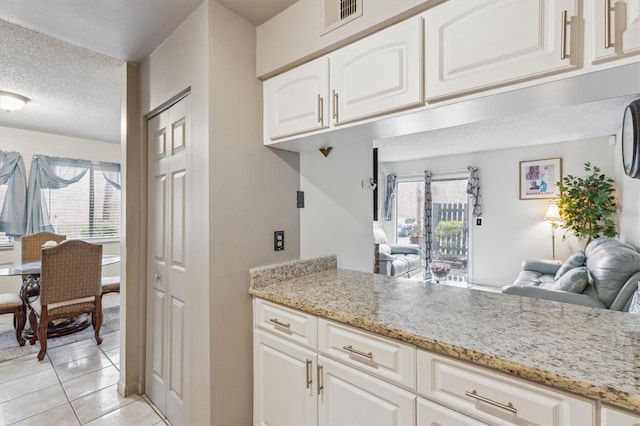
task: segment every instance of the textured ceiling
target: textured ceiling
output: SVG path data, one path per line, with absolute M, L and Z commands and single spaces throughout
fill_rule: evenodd
M 120 141 L 121 75 L 121 61 L 23 28 L 0 20 L 0 86 L 0 90 L 17 93 L 30 98 L 30 102 L 21 110 L 8 113 L 0 110 L 0 126 L 11 127 L 116 143 Z
M 6 113 L 0 110 L 0 126 L 11 127 L 115 143 L 120 142 L 121 70 L 125 62 L 138 62 L 153 52 L 204 0 L 0 0 L 0 91 L 10 91 L 26 96 L 32 100 L 23 110 Z M 219 0 L 219 3 L 256 25 L 262 23 L 292 4 L 297 0 Z
M 621 128 L 624 108 L 639 95 L 630 95 L 577 105 L 566 106 L 559 108 L 550 108 L 530 113 L 507 116 L 501 118 L 425 132 L 377 140 L 373 144 L 379 148 L 378 157 L 381 162 L 403 161 L 490 150 L 512 148 L 614 135 Z

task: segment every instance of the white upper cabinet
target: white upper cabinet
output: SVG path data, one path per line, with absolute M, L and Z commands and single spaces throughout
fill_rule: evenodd
M 581 61 L 580 46 L 583 30 L 582 19 L 577 16 L 577 2 L 573 0 L 476 0 L 450 0 L 425 12 L 425 31 L 426 95 L 427 101 L 443 99 L 577 68 Z
M 333 101 L 333 124 L 341 124 L 423 104 L 422 71 L 422 18 L 417 16 L 400 24 L 391 27 L 341 49 L 330 55 L 330 73 Z
M 264 120 L 267 144 L 269 139 L 275 139 L 324 128 L 329 126 L 329 111 L 328 58 L 324 57 L 301 66 L 264 82 Z
M 587 24 L 593 32 L 593 38 L 592 55 L 593 63 L 597 63 L 626 56 L 640 54 L 640 0 L 594 0 L 587 3 L 592 9 L 593 22 Z

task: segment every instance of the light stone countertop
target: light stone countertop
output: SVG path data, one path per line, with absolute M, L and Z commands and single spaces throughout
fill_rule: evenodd
M 427 350 L 453 357 L 640 413 L 640 316 L 636 315 L 537 299 L 427 283 L 337 268 L 336 256 L 329 256 L 250 269 L 251 286 L 249 294 L 316 315 L 406 342 Z

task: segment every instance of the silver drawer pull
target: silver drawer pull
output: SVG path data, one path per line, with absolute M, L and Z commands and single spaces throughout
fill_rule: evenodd
M 269 319 L 270 322 L 278 326 L 288 329 L 290 329 L 290 323 L 284 323 L 280 322 L 277 318 L 276 318 Z
M 470 392 L 465 390 L 465 395 L 472 398 L 496 407 L 510 412 L 513 414 L 517 414 L 517 409 L 513 407 L 513 403 L 509 402 L 508 401 L 506 405 L 492 400 L 477 394 L 475 389 Z
M 343 346 L 343 349 L 351 353 L 373 360 L 373 353 L 371 352 L 366 353 L 353 348 L 350 344 L 349 346 Z

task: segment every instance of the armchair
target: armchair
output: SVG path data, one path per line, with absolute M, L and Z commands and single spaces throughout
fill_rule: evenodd
M 378 245 L 378 254 L 380 274 L 404 278 L 410 278 L 421 272 L 421 264 L 420 247 L 416 244 L 389 244 L 386 234 L 381 228 L 374 226 L 374 243 Z

